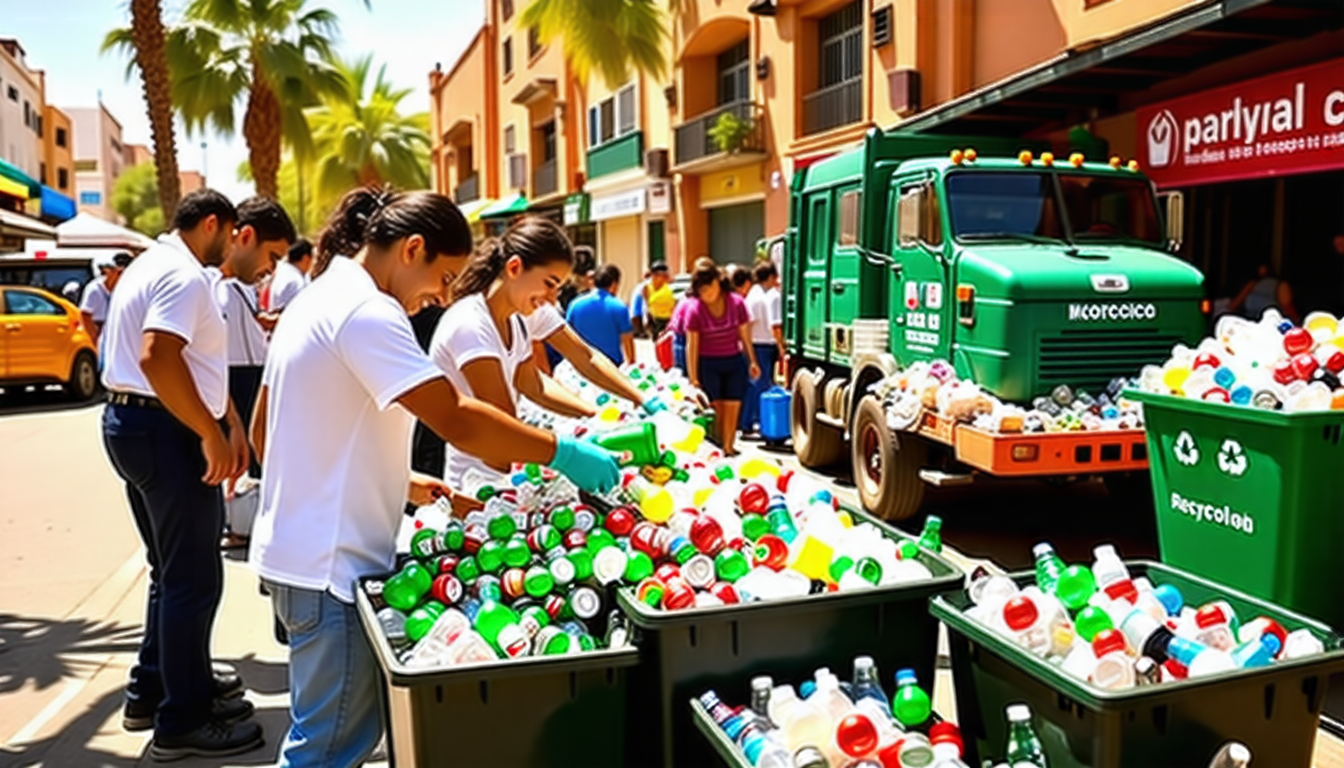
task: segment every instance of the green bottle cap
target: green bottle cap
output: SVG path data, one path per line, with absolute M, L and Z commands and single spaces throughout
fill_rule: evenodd
M 590 553 L 595 554 L 601 549 L 610 546 L 614 546 L 616 542 L 614 535 L 609 531 L 604 528 L 595 528 L 587 533 L 587 548 Z
M 541 655 L 562 655 L 568 653 L 573 643 L 572 637 L 556 626 L 546 626 L 538 634 L 534 644 L 535 652 Z
M 839 582 L 846 572 L 855 566 L 853 559 L 844 555 L 835 558 L 829 568 L 829 575 L 832 582 Z
M 611 395 L 605 392 L 601 392 L 603 393 L 599 393 L 596 399 L 596 405 L 603 406 L 607 404 L 611 399 Z
M 880 562 L 873 558 L 869 557 L 862 557 L 855 565 L 856 571 L 860 577 L 876 586 L 880 581 L 882 576 L 883 570 Z
M 487 532 L 492 539 L 501 540 L 507 540 L 516 532 L 517 528 L 515 521 L 510 515 L 504 514 L 500 514 L 488 521 L 487 526 Z
M 530 463 L 524 466 L 524 470 L 525 474 L 529 481 L 535 483 L 540 482 L 542 475 L 541 469 L 539 465 L 534 463 Z
M 571 550 L 567 553 L 568 559 L 574 564 L 574 581 L 582 581 L 591 578 L 593 574 L 593 557 L 590 550 L 582 548 Z
M 459 552 L 463 549 L 465 541 L 464 528 L 460 522 L 454 520 L 449 522 L 443 533 L 442 543 L 445 550 L 449 552 Z
M 918 558 L 919 550 L 919 545 L 912 541 L 907 539 L 901 541 L 898 545 L 897 549 L 900 560 L 913 560 Z
M 494 497 L 496 490 L 493 486 L 485 485 L 477 490 L 476 494 L 476 498 L 478 501 L 485 502 Z
M 532 566 L 526 573 L 524 580 L 524 587 L 528 595 L 539 598 L 549 593 L 554 588 L 554 580 L 549 570 L 542 566 Z
M 598 645 L 595 639 L 590 635 L 585 633 L 578 636 L 577 641 L 580 649 L 584 651 L 591 651 L 596 649 Z
M 744 536 L 751 542 L 755 542 L 763 535 L 769 533 L 771 529 L 771 525 L 765 518 L 758 514 L 754 513 L 749 513 L 742 516 L 742 527 Z
M 470 585 L 478 578 L 481 573 L 481 569 L 476 557 L 468 555 L 461 558 L 455 568 L 454 573 L 464 585 Z
M 727 464 L 722 464 L 716 468 L 713 475 L 721 481 L 732 480 L 735 476 L 733 468 Z
M 383 599 L 390 606 L 404 612 L 414 608 L 423 593 L 417 592 L 411 578 L 400 572 L 385 580 L 383 591 Z
M 573 528 L 576 520 L 573 508 L 567 505 L 563 505 L 552 510 L 549 517 L 550 524 L 563 533 Z
M 673 540 L 674 549 L 672 553 L 673 557 L 679 565 L 683 565 L 699 553 L 695 547 L 689 540 L 679 537 Z
M 522 610 L 520 618 L 524 621 L 533 624 L 539 628 L 544 628 L 550 625 L 551 620 L 549 614 L 540 605 L 531 605 Z
M 715 557 L 715 569 L 719 579 L 729 582 L 734 582 L 743 577 L 749 571 L 751 566 L 744 554 L 734 548 L 725 548 Z
M 476 555 L 481 571 L 488 573 L 497 573 L 503 566 L 505 559 L 505 545 L 499 540 L 492 539 L 484 543 Z
M 422 528 L 414 533 L 410 542 L 409 551 L 415 557 L 423 560 L 433 557 L 442 551 L 440 535 L 437 531 L 429 528 Z
M 524 567 L 532 560 L 532 552 L 525 538 L 515 534 L 504 546 L 504 562 L 511 567 Z
M 652 575 L 654 571 L 654 564 L 652 558 L 642 551 L 631 549 L 627 554 L 627 562 L 624 574 L 624 579 L 631 584 L 635 584 Z

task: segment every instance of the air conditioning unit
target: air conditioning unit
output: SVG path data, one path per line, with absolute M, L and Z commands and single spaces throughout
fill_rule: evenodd
M 664 148 L 652 149 L 645 152 L 645 168 L 648 175 L 654 178 L 667 178 L 669 175 L 669 160 L 668 149 Z
M 899 69 L 888 72 L 889 93 L 890 107 L 900 115 L 906 115 L 921 111 L 921 80 L 919 71 L 914 69 Z
M 508 186 L 512 189 L 522 190 L 526 188 L 528 179 L 527 166 L 527 157 L 525 153 L 516 153 L 508 156 Z

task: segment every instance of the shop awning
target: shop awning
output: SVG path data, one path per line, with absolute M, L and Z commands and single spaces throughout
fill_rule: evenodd
M 498 201 L 481 211 L 478 218 L 482 219 L 507 218 L 526 213 L 529 209 L 528 200 L 520 194 L 512 198 Z
M 27 198 L 37 198 L 40 194 L 40 184 L 16 166 L 4 159 L 0 159 L 0 180 L 8 180 L 23 187 Z
M 1127 112 L 1151 97 L 1145 92 L 1157 85 L 1166 90 L 1159 98 L 1171 98 L 1173 82 L 1207 66 L 1276 45 L 1344 27 L 1344 5 L 1337 0 L 1213 0 L 1172 15 L 1153 24 L 1083 50 L 1068 51 L 1041 64 L 927 110 L 895 126 L 902 131 L 973 135 L 1038 136 L 1070 128 L 1094 119 Z M 1189 90 L 1204 87 L 1192 81 Z
M 138 251 L 146 249 L 154 245 L 154 240 L 140 233 L 106 221 L 86 212 L 82 212 L 57 227 L 55 237 L 61 247 L 119 247 Z
M 469 223 L 476 223 L 480 218 L 482 212 L 497 202 L 496 200 L 485 198 L 481 198 L 457 206 Z
M 42 184 L 41 189 L 41 216 L 60 222 L 71 219 L 77 215 L 77 206 L 73 199 Z
M 55 228 L 37 219 L 11 211 L 0 209 L 0 234 L 15 236 L 27 239 L 53 239 L 57 236 Z
M 0 176 L 0 194 L 8 195 L 23 200 L 29 199 L 28 189 L 26 185 L 14 181 L 4 176 Z

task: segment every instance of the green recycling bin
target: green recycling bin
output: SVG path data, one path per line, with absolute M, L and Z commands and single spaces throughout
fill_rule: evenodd
M 1141 392 L 1127 392 L 1126 396 L 1143 403 L 1161 559 L 1167 563 L 1320 619 L 1332 626 L 1344 626 L 1344 473 L 1344 411 L 1284 413 Z

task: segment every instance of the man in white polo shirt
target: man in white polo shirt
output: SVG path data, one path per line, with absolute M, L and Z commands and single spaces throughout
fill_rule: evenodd
M 309 283 L 309 275 L 314 261 L 312 244 L 306 240 L 296 240 L 289 249 L 287 257 L 278 265 L 270 284 L 268 310 L 272 312 L 282 312 L 293 300 Z
M 79 307 L 83 326 L 90 335 L 95 345 L 98 346 L 99 337 L 106 320 L 111 298 L 111 293 L 124 270 L 132 261 L 131 254 L 124 252 L 119 252 L 111 260 L 98 265 L 100 277 L 86 285 Z
M 148 553 L 150 581 L 144 638 L 128 687 L 123 724 L 132 729 L 155 727 L 149 754 L 156 759 L 237 754 L 262 744 L 261 727 L 248 721 L 254 706 L 240 697 L 242 682 L 235 676 L 215 677 L 209 656 L 211 632 L 222 589 L 222 567 L 217 550 L 224 515 L 219 483 L 242 475 L 249 453 L 242 424 L 228 397 L 225 322 L 213 297 L 208 264 L 250 282 L 269 267 L 253 254 L 231 248 L 238 214 L 230 201 L 217 191 L 202 188 L 184 197 L 174 215 L 173 230 L 129 266 L 113 294 L 103 341 L 105 386 L 110 400 L 103 416 L 104 443 L 113 466 L 125 482 L 132 513 Z M 225 263 L 236 251 L 240 263 Z

